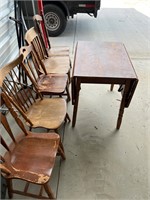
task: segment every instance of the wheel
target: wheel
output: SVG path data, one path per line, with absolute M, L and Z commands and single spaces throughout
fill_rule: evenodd
M 67 20 L 63 11 L 57 6 L 53 4 L 49 4 L 51 5 L 45 5 L 44 8 L 44 14 L 45 18 L 46 26 L 48 30 L 49 36 L 50 36 L 54 37 L 59 35 L 65 30 L 67 22 Z

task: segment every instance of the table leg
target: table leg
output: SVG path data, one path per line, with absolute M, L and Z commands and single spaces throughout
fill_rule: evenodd
M 110 91 L 113 91 L 114 85 L 115 84 L 111 84 Z
M 120 128 L 123 116 L 125 105 L 126 97 L 128 93 L 130 85 L 130 82 L 127 82 L 125 85 L 124 91 L 122 97 L 121 103 L 118 116 L 117 124 L 116 129 L 119 129 Z
M 121 124 L 124 111 L 124 104 L 122 102 L 121 104 L 118 117 L 116 129 L 120 129 Z
M 73 112 L 72 126 L 73 127 L 74 127 L 76 123 L 77 112 L 78 108 L 79 97 L 80 85 L 81 84 L 77 85 L 76 94 L 74 105 Z

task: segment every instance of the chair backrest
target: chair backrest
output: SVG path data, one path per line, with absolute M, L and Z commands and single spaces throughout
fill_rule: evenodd
M 41 39 L 37 33 L 34 27 L 30 28 L 25 34 L 25 40 L 29 46 L 30 45 L 32 44 L 35 51 L 38 56 L 39 60 L 44 60 L 47 56 L 47 51 L 44 46 L 43 40 L 41 40 Z
M 42 74 L 47 74 L 47 72 L 45 66 L 39 61 L 38 57 L 33 48 L 32 44 L 30 45 L 21 47 L 20 50 L 20 54 L 23 55 L 23 67 L 26 72 L 32 81 L 33 83 L 33 81 L 37 82 L 37 80 L 40 76 Z
M 45 19 L 43 14 L 41 11 L 41 15 L 36 14 L 36 15 L 33 16 L 33 20 L 35 25 L 35 27 L 39 34 L 41 38 L 42 39 L 43 39 L 45 45 L 45 49 L 46 48 L 50 49 L 51 48 L 51 44 L 50 44 L 48 32 L 45 24 Z
M 19 57 L 10 63 L 6 65 L 2 68 L 0 70 L 0 86 L 2 90 L 5 94 L 10 102 L 17 108 L 27 122 L 31 125 L 32 125 L 31 121 L 26 117 L 26 114 L 25 114 L 35 101 L 36 103 L 36 96 L 40 96 L 38 97 L 42 99 L 42 97 L 41 93 L 39 93 L 36 83 L 28 76 L 28 72 L 27 70 L 25 71 L 25 67 L 23 67 L 24 63 L 23 59 L 23 55 L 20 55 Z M 19 68 L 20 68 L 26 73 L 27 83 L 25 85 L 19 72 Z
M 14 111 L 14 109 L 12 105 L 8 99 L 6 94 L 2 92 L 1 95 L 1 100 L 2 98 L 6 106 L 15 120 L 15 121 L 23 132 L 25 136 L 29 134 L 28 133 L 23 123 L 20 119 L 19 114 L 18 115 L 16 111 Z M 8 122 L 6 116 L 0 113 L 1 122 L 4 127 L 14 143 L 16 143 L 17 142 L 14 135 Z
M 12 116 L 14 117 L 15 121 L 18 125 L 22 131 L 22 133 L 19 138 L 17 134 L 13 134 L 13 131 L 12 131 L 7 119 L 6 116 L 1 113 L 0 112 L 0 116 L 1 122 L 6 131 L 5 134 L 8 134 L 8 136 L 5 137 L 5 135 L 1 133 L 0 134 L 1 144 L 5 149 L 6 150 L 5 153 L 8 152 L 8 153 L 13 151 L 12 150 L 16 147 L 14 146 L 18 143 L 19 139 L 28 135 L 28 133 L 24 125 L 20 119 L 20 118 L 17 113 L 17 112 L 14 111 L 14 108 L 13 108 L 11 103 L 10 103 L 6 94 L 2 92 L 1 95 L 1 99 L 2 99 L 9 110 Z M 1 156 L 1 161 L 3 162 L 3 166 L 1 165 L 2 172 L 6 173 L 7 174 L 11 174 L 11 168 L 9 168 L 9 163 L 7 163 L 2 155 Z M 9 139 L 8 138 L 9 135 Z M 9 141 L 9 144 L 8 142 Z

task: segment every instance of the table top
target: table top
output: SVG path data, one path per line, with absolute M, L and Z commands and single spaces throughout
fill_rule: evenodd
M 137 79 L 137 75 L 136 74 L 133 66 L 131 62 L 125 47 L 124 44 L 116 42 L 107 42 L 99 43 L 91 41 L 80 41 L 77 43 L 76 50 L 74 64 L 73 73 L 73 77 L 86 77 L 91 78 L 89 77 L 102 78 L 120 78 L 133 79 Z

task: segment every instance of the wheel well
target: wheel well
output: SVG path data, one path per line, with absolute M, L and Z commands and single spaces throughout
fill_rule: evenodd
M 43 1 L 43 6 L 46 5 L 53 4 L 61 8 L 64 13 L 66 17 L 69 17 L 69 11 L 67 7 L 64 3 L 57 1 Z

